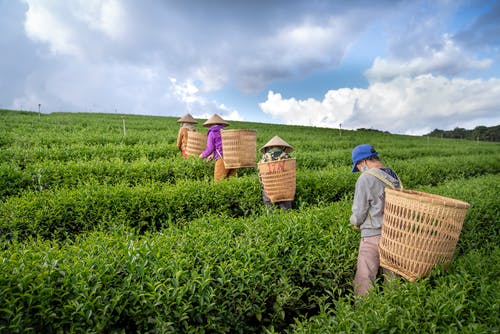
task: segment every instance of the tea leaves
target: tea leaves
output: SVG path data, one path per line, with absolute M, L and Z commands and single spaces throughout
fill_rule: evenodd
M 127 138 L 123 137 L 120 115 L 64 113 L 46 115 L 0 110 L 0 332 L 66 333 L 81 332 L 199 333 L 212 332 L 222 333 L 283 332 L 294 333 L 355 332 L 428 333 L 438 332 L 493 333 L 499 331 L 498 309 L 500 200 L 500 148 L 499 144 L 392 135 L 367 131 L 343 131 L 342 137 L 333 129 L 237 122 L 231 122 L 231 128 L 257 129 L 257 148 L 277 133 L 295 148 L 292 154 L 297 163 L 297 188 L 293 211 L 270 210 L 263 205 L 256 168 L 239 169 L 238 177 L 216 184 L 212 182 L 213 164 L 194 158 L 182 160 L 175 146 L 178 124 L 170 117 L 127 116 Z M 397 171 L 406 188 L 429 192 L 462 200 L 470 204 L 453 261 L 448 269 L 436 268 L 430 276 L 413 283 L 398 279 L 386 284 L 380 282 L 366 298 L 359 300 L 353 297 L 351 284 L 355 271 L 359 234 L 348 226 L 356 175 L 351 173 L 350 151 L 354 146 L 365 142 L 375 144 L 385 164 Z

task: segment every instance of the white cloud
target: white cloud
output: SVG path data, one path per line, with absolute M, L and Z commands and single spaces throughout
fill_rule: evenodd
M 118 0 L 90 0 L 51 2 L 36 0 L 22 0 L 29 5 L 25 20 L 25 29 L 27 34 L 31 39 L 48 44 L 52 53 L 81 57 L 88 56 L 108 47 L 110 43 L 123 41 L 127 35 L 127 23 L 129 19 L 125 10 Z
M 178 83 L 176 78 L 170 78 L 170 81 L 173 87 L 173 89 L 174 93 L 178 96 L 180 100 L 185 102 L 188 103 L 192 103 L 196 101 L 197 99 L 196 95 L 199 91 L 199 90 L 193 83 L 189 81 L 182 83 Z
M 326 127 L 330 127 L 335 126 L 342 122 L 344 118 L 350 115 L 349 111 L 353 106 L 353 101 L 348 97 L 342 100 L 342 96 L 346 93 L 350 95 L 351 90 L 347 89 L 342 89 L 337 91 L 330 91 L 325 97 L 324 101 L 318 101 L 312 98 L 301 101 L 294 98 L 284 99 L 279 93 L 269 92 L 267 101 L 259 104 L 262 111 L 269 114 L 278 119 L 283 120 L 288 124 L 321 126 Z M 338 95 L 339 99 L 335 99 Z
M 205 64 L 203 65 L 197 66 L 193 69 L 192 73 L 192 77 L 200 81 L 202 85 L 201 89 L 205 92 L 215 91 L 224 87 L 225 84 L 229 81 L 228 74 L 222 67 L 215 64 L 208 66 Z
M 275 35 L 264 40 L 264 50 L 273 50 L 271 53 L 277 56 L 281 64 L 289 66 L 295 66 L 299 65 L 307 67 L 306 63 L 331 65 L 339 63 L 344 51 L 351 42 L 356 30 L 350 27 L 352 23 L 347 19 L 340 17 L 336 17 L 331 19 L 327 25 L 314 24 L 313 22 L 308 22 L 287 26 L 277 31 Z
M 371 127 L 393 131 L 419 131 L 429 124 L 433 127 L 446 126 L 456 118 L 457 125 L 466 124 L 468 118 L 460 119 L 453 112 L 460 111 L 464 115 L 479 114 L 491 106 L 477 106 L 482 102 L 476 97 L 481 94 L 483 104 L 491 100 L 488 91 L 497 87 L 495 81 L 463 81 L 451 78 L 457 75 L 472 77 L 481 70 L 496 66 L 491 60 L 452 39 L 453 32 L 445 30 L 450 25 L 446 18 L 458 5 L 440 2 L 427 6 L 413 2 L 379 1 L 375 2 L 293 1 L 284 6 L 277 2 L 247 1 L 150 1 L 146 3 L 129 0 L 80 0 L 66 1 L 20 0 L 13 15 L 5 16 L 20 25 L 24 21 L 25 38 L 20 27 L 16 38 L 7 38 L 0 34 L 0 43 L 22 45 L 23 55 L 33 55 L 29 65 L 19 62 L 19 56 L 12 53 L 0 62 L 2 73 L 11 73 L 0 91 L 0 99 L 13 107 L 42 104 L 45 111 L 114 111 L 158 115 L 181 115 L 187 112 L 208 117 L 216 112 L 234 120 L 244 119 L 235 105 L 223 104 L 224 94 L 233 94 L 236 88 L 247 94 L 237 93 L 230 100 L 253 113 L 255 97 L 263 87 L 272 86 L 274 91 L 293 96 L 303 95 L 301 83 L 311 84 L 304 90 L 325 91 L 326 81 L 348 83 L 347 73 L 359 76 L 358 69 L 373 65 L 365 73 L 371 84 L 365 88 L 344 88 L 329 91 L 322 100 L 289 98 L 270 92 L 267 101 L 261 104 L 262 110 L 289 123 L 337 127 L 340 122 L 347 128 Z M 454 102 L 469 92 L 474 92 L 475 96 L 458 104 Z M 330 77 L 328 71 L 338 66 L 342 69 Z M 372 115 L 381 113 L 389 120 L 384 122 Z M 5 20 L 0 22 L 0 27 L 16 27 Z M 210 100 L 207 93 L 213 93 L 220 101 Z M 428 115 L 427 110 L 438 110 L 437 116 Z M 407 116 L 412 120 L 410 126 L 402 119 Z M 448 115 L 448 123 L 444 122 L 441 114 Z
M 262 111 L 273 116 L 286 120 L 287 124 L 302 124 L 326 127 L 338 127 L 340 122 L 344 128 L 352 129 L 361 128 L 372 128 L 396 133 L 417 134 L 427 133 L 436 128 L 448 128 L 461 125 L 474 119 L 481 119 L 489 125 L 494 125 L 500 123 L 500 114 L 494 112 L 500 109 L 500 102 L 498 98 L 500 91 L 500 79 L 479 80 L 449 79 L 441 76 L 423 75 L 414 78 L 404 77 L 397 77 L 390 81 L 373 83 L 366 89 L 346 89 L 332 90 L 327 93 L 322 101 L 311 99 L 300 101 L 293 99 L 283 99 L 281 95 L 269 92 L 267 101 L 260 104 Z
M 26 14 L 25 29 L 28 35 L 31 39 L 49 44 L 52 53 L 57 54 L 59 53 L 77 56 L 81 53 L 80 47 L 74 43 L 75 41 L 74 31 L 63 21 L 59 19 L 58 15 L 38 2 L 32 2 Z
M 169 89 L 178 97 L 178 100 L 183 102 L 186 110 L 192 113 L 197 118 L 208 118 L 215 113 L 219 114 L 224 119 L 242 121 L 243 117 L 238 112 L 227 107 L 223 104 L 219 104 L 215 101 L 207 100 L 200 92 L 200 91 L 193 82 L 189 81 L 183 82 L 178 82 L 178 80 L 174 78 L 170 78 L 171 86 Z
M 376 8 L 371 11 L 368 7 L 366 10 L 354 10 L 346 12 L 331 13 L 321 20 L 304 19 L 286 22 L 282 25 L 277 25 L 266 34 L 256 36 L 252 42 L 252 50 L 241 49 L 239 60 L 231 74 L 237 81 L 237 87 L 245 92 L 257 91 L 269 83 L 278 80 L 284 80 L 310 73 L 318 69 L 333 68 L 339 65 L 346 52 L 359 35 L 365 30 L 370 23 L 378 19 Z
M 126 113 L 176 115 L 187 112 L 212 114 L 216 112 L 234 120 L 243 120 L 242 116 L 235 110 L 205 98 L 203 94 L 223 87 L 229 80 L 228 75 L 233 67 L 229 65 L 230 52 L 224 53 L 208 41 L 214 37 L 220 38 L 224 36 L 207 36 L 207 42 L 198 34 L 192 36 L 187 28 L 201 23 L 182 19 L 187 13 L 175 13 L 174 7 L 165 9 L 163 2 L 155 2 L 148 6 L 137 6 L 135 2 L 110 0 L 81 0 L 66 2 L 50 2 L 38 0 L 23 0 L 27 5 L 24 27 L 27 35 L 31 40 L 47 45 L 51 53 L 43 55 L 43 48 L 37 49 L 43 62 L 24 79 L 24 89 L 9 99 L 13 108 L 33 108 L 41 102 L 47 112 L 59 110 L 109 112 L 116 110 Z
M 484 69 L 492 65 L 492 59 L 485 59 L 479 60 L 473 57 L 454 43 L 448 36 L 444 36 L 443 44 L 438 47 L 426 46 L 421 51 L 420 55 L 412 58 L 398 59 L 391 59 L 389 60 L 377 57 L 374 61 L 372 67 L 365 72 L 366 77 L 371 81 L 383 81 L 390 80 L 399 76 L 415 76 L 428 73 L 447 75 L 454 75 L 472 69 Z
M 126 37 L 126 25 L 128 18 L 126 13 L 120 1 L 116 0 L 81 0 L 79 1 L 70 1 L 74 5 L 71 9 L 75 16 L 87 24 L 91 28 L 103 33 L 112 39 L 117 40 L 122 39 Z
M 119 109 L 134 113 L 159 113 L 172 114 L 188 112 L 202 114 L 223 113 L 234 119 L 243 119 L 239 112 L 216 101 L 209 101 L 203 94 L 234 86 L 246 92 L 255 92 L 270 82 L 304 74 L 319 68 L 337 65 L 351 42 L 380 11 L 368 8 L 324 3 L 324 11 L 301 2 L 290 4 L 284 16 L 275 14 L 283 10 L 278 4 L 266 4 L 264 12 L 259 4 L 227 2 L 221 7 L 202 2 L 192 3 L 188 2 L 176 3 L 152 2 L 145 6 L 132 1 L 104 0 L 81 0 L 57 2 L 38 0 L 23 0 L 28 8 L 24 23 L 26 32 L 31 39 L 48 46 L 52 54 L 44 56 L 43 69 L 31 72 L 26 89 L 15 98 L 15 104 L 31 104 L 39 99 L 48 107 L 53 100 L 54 109 Z M 169 78 L 177 78 L 174 83 Z

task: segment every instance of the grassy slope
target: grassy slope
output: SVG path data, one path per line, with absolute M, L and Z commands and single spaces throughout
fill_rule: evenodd
M 2 189 L 0 208 L 0 226 L 3 236 L 25 231 L 48 240 L 70 240 L 61 244 L 25 240 L 11 245 L 4 240 L 4 274 L 2 284 L 4 304 L 13 303 L 9 310 L 19 310 L 10 316 L 4 307 L 1 311 L 0 329 L 6 324 L 42 328 L 70 328 L 68 318 L 82 311 L 75 326 L 98 329 L 157 326 L 166 329 L 194 328 L 221 331 L 286 330 L 301 332 L 388 331 L 402 332 L 409 328 L 417 332 L 448 331 L 484 332 L 498 329 L 498 320 L 487 314 L 498 309 L 498 296 L 492 287 L 498 286 L 498 210 L 500 148 L 499 144 L 404 136 L 370 132 L 337 131 L 333 129 L 237 122 L 231 122 L 231 128 L 249 128 L 258 130 L 258 148 L 277 133 L 294 147 L 298 165 L 296 210 L 276 217 L 269 216 L 262 207 L 254 169 L 241 170 L 239 179 L 214 187 L 211 182 L 211 166 L 197 161 L 181 161 L 174 146 L 178 126 L 171 117 L 126 116 L 127 137 L 123 137 L 121 115 L 59 113 L 48 115 L 0 111 L 0 133 Z M 349 173 L 351 148 L 366 141 L 374 144 L 387 164 L 397 170 L 407 187 L 444 195 L 468 201 L 472 204 L 457 250 L 457 259 L 448 273 L 440 273 L 420 282 L 381 290 L 354 307 L 348 284 L 353 273 L 357 234 L 343 227 L 347 219 L 356 175 Z M 65 301 L 49 299 L 51 289 L 60 289 L 61 294 L 100 292 L 100 298 L 119 298 L 100 283 L 75 271 L 90 265 L 112 268 L 122 265 L 131 282 L 144 288 L 143 279 L 147 279 L 153 287 L 169 275 L 138 277 L 136 263 L 130 258 L 117 262 L 131 236 L 121 237 L 112 231 L 125 226 L 147 233 L 138 242 L 150 245 L 163 242 L 164 235 L 172 235 L 173 240 L 198 241 L 169 255 L 179 259 L 190 259 L 192 252 L 207 255 L 200 264 L 193 267 L 181 265 L 182 271 L 191 269 L 193 282 L 187 277 L 185 288 L 199 281 L 203 267 L 211 280 L 219 275 L 205 267 L 218 257 L 235 271 L 226 283 L 208 285 L 219 294 L 219 299 L 207 299 L 220 306 L 232 300 L 231 308 L 248 307 L 248 311 L 226 312 L 195 301 L 203 292 L 180 300 L 192 306 L 191 314 L 176 303 L 163 311 L 178 309 L 178 320 L 188 313 L 189 322 L 147 324 L 147 316 L 161 319 L 157 312 L 163 310 L 144 307 L 134 294 L 120 301 L 136 316 L 115 309 L 108 312 L 116 318 L 87 319 L 84 310 L 102 314 L 101 304 L 88 305 L 77 294 Z M 80 249 L 89 249 L 101 242 L 112 257 L 102 257 L 98 252 L 79 267 Z M 47 256 L 65 267 L 68 274 L 59 282 L 50 280 L 53 274 L 46 266 Z M 26 291 L 16 296 L 13 286 L 40 284 L 30 292 L 40 303 L 28 308 Z M 34 267 L 40 266 L 38 279 L 29 266 L 16 270 L 16 261 L 24 257 Z M 103 270 L 101 279 L 122 291 L 123 287 Z M 176 264 L 153 256 L 150 261 L 160 268 Z M 270 279 L 277 260 L 281 269 L 279 282 Z M 208 240 L 222 242 L 215 255 Z M 252 291 L 263 291 L 250 303 L 247 296 Z M 95 234 L 92 227 L 98 220 L 103 234 Z M 172 217 L 182 223 L 179 230 L 171 226 Z M 241 283 L 243 287 L 241 298 L 235 297 Z M 282 251 L 289 244 L 293 254 Z M 198 320 L 193 313 L 207 313 Z M 60 303 L 61 309 L 54 308 L 50 302 Z M 242 263 L 233 253 L 247 258 Z M 255 271 L 263 274 L 256 282 Z M 322 236 L 321 229 L 328 229 L 326 237 Z M 147 298 L 160 298 L 154 292 Z M 216 205 L 229 200 L 225 207 Z

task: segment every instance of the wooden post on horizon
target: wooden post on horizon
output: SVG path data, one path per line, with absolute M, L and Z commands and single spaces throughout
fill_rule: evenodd
M 341 128 L 342 124 L 340 122 L 339 124 L 339 136 L 341 136 Z
M 40 111 L 41 105 L 42 104 L 38 103 L 38 108 L 39 120 L 40 118 L 41 112 Z

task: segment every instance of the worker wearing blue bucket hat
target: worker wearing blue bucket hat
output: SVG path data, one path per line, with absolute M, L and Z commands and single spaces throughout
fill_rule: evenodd
M 356 146 L 352 152 L 352 159 L 353 163 L 352 172 L 358 172 L 359 170 L 357 167 L 358 162 L 374 157 L 378 157 L 378 152 L 374 149 L 372 145 L 368 144 L 363 144 Z
M 352 172 L 362 172 L 356 182 L 350 222 L 353 227 L 361 231 L 361 237 L 358 255 L 357 268 L 353 284 L 354 288 L 354 293 L 359 296 L 365 295 L 373 285 L 379 270 L 380 262 L 378 247 L 381 236 L 385 199 L 385 187 L 398 188 L 402 188 L 402 184 L 396 173 L 390 168 L 384 166 L 380 158 L 378 153 L 372 145 L 368 144 L 362 144 L 355 147 L 352 152 L 352 161 L 353 163 Z M 384 274 L 393 274 L 384 270 Z

